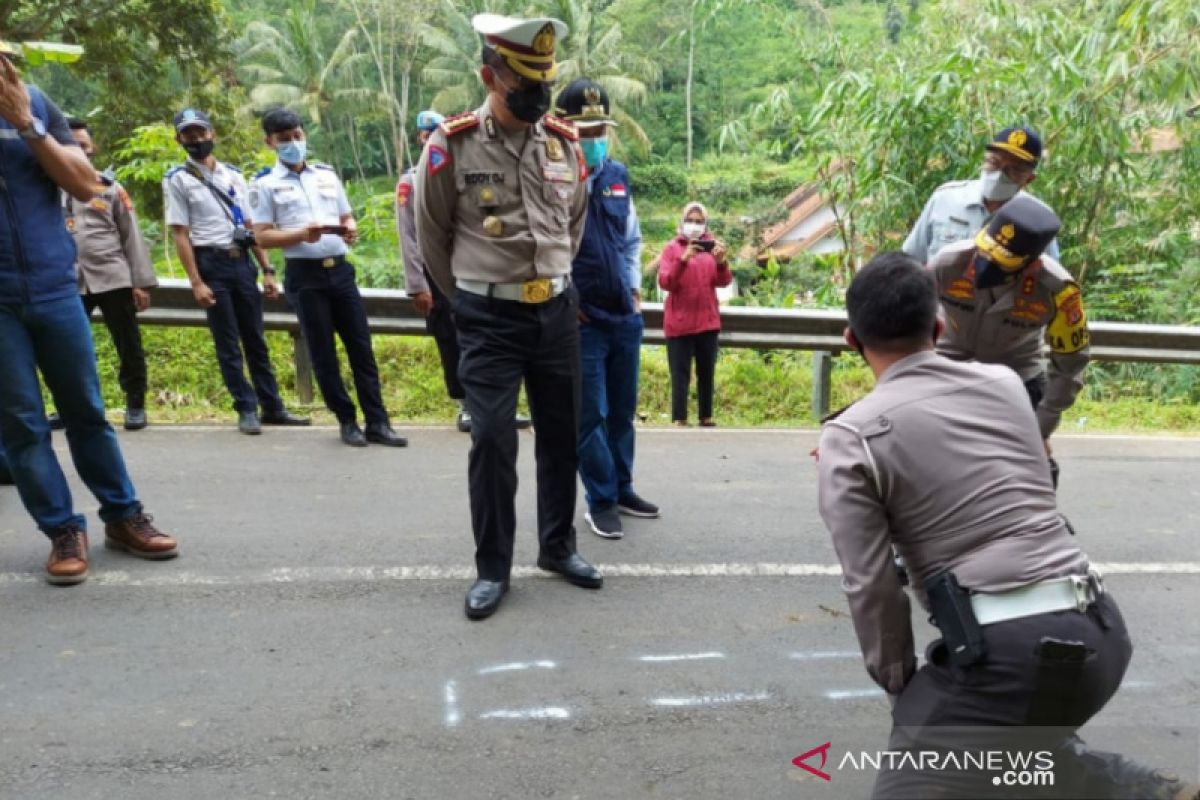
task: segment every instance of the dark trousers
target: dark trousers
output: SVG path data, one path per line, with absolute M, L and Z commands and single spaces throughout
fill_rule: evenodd
M 1024 383 L 1025 387 L 1033 408 L 1036 411 L 1044 396 L 1047 382 L 1046 374 L 1042 373 Z M 1056 490 L 1059 482 L 1060 470 L 1059 463 L 1051 456 L 1048 460 L 1050 467 L 1053 486 Z
M 931 751 L 942 753 L 969 751 L 1051 752 L 1055 786 L 1016 795 L 1022 797 L 1125 798 L 1118 783 L 1120 770 L 1111 769 L 1120 756 L 1089 751 L 1074 732 L 1100 711 L 1116 691 L 1129 663 L 1133 649 L 1116 601 L 1106 593 L 1083 613 L 1072 611 L 1055 612 L 990 625 L 983 628 L 988 654 L 984 662 L 963 669 L 949 663 L 946 646 L 940 639 L 930 646 L 925 663 L 895 702 L 889 750 L 908 752 Z M 881 770 L 874 788 L 874 798 L 970 798 L 1011 797 L 1019 789 L 994 783 L 995 772 L 900 768 Z M 1083 658 L 1077 661 L 1041 647 L 1044 636 L 1064 643 Z
M 700 420 L 713 417 L 714 372 L 718 351 L 718 331 L 710 331 L 697 334 L 667 338 L 668 363 L 671 377 L 672 421 L 686 421 L 688 416 L 688 398 L 693 360 L 695 365 Z
M 256 283 L 256 274 L 248 256 L 233 259 L 225 249 L 195 248 L 200 276 L 213 292 L 217 303 L 206 310 L 207 322 L 212 335 L 223 380 L 232 397 L 235 410 L 240 413 L 251 412 L 260 407 L 263 414 L 279 414 L 284 408 L 270 360 L 263 327 L 262 298 Z M 247 381 L 243 371 L 243 351 L 253 385 Z
M 472 419 L 468 478 L 478 577 L 489 580 L 507 580 L 511 569 L 515 528 L 515 496 L 517 488 L 518 433 L 513 424 L 521 382 L 525 382 L 535 433 L 538 535 L 542 553 L 560 559 L 575 551 L 574 519 L 577 491 L 576 474 L 578 463 L 576 444 L 580 397 L 578 302 L 573 288 L 561 295 L 538 305 L 489 298 L 462 291 L 456 293 L 452 307 L 461 351 L 459 377 L 465 390 L 465 406 Z
M 432 280 L 428 280 L 433 300 L 433 305 L 429 315 L 426 319 L 426 328 L 436 342 L 443 371 L 444 382 L 450 398 L 461 402 L 465 396 L 465 391 L 458 377 L 460 354 L 457 334 L 450 302 Z
M 119 358 L 119 383 L 126 397 L 128 406 L 137 409 L 144 408 L 147 385 L 147 370 L 141 334 L 131 288 L 123 288 L 98 293 L 81 295 L 85 311 L 90 316 L 97 306 L 101 311 L 105 324 L 109 331 Z
M 327 407 L 341 423 L 357 421 L 357 410 L 342 379 L 337 353 L 335 335 L 341 339 L 349 360 L 358 400 L 367 424 L 387 424 L 389 418 L 383 403 L 378 369 L 373 350 L 366 311 L 357 285 L 353 266 L 343 258 L 336 258 L 333 267 L 325 267 L 322 260 L 286 259 L 285 292 L 298 317 L 307 342 L 316 379 Z

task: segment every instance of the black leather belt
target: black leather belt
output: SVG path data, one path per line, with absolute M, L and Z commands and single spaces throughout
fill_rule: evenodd
M 246 256 L 247 252 L 241 248 L 233 246 L 227 247 L 205 246 L 193 246 L 193 251 L 197 254 L 216 254 L 224 256 L 234 260 L 239 260 Z
M 306 266 L 328 268 L 332 268 L 346 262 L 346 257 L 343 255 L 331 257 L 314 259 L 296 258 L 285 258 L 285 266 Z

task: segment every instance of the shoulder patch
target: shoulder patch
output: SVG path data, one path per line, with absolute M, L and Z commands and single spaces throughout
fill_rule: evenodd
M 254 179 L 260 178 L 270 174 L 273 168 L 271 167 L 264 167 L 254 175 Z
M 407 205 L 412 194 L 413 190 L 413 184 L 407 180 L 401 179 L 396 188 L 396 204 L 402 207 Z
M 1090 342 L 1090 335 L 1087 327 L 1086 316 L 1082 302 L 1082 293 L 1080 287 L 1072 281 L 1054 296 L 1055 315 L 1046 330 L 1046 340 L 1053 352 L 1063 354 L 1075 353 L 1087 346 Z
M 451 162 L 451 156 L 447 150 L 437 145 L 430 144 L 428 147 L 428 173 L 430 176 L 435 175 Z
M 451 137 L 455 135 L 478 127 L 480 123 L 480 117 L 474 112 L 466 112 L 449 117 L 438 126 L 447 137 Z
M 573 123 L 553 115 L 546 115 L 543 119 L 544 128 L 570 141 L 574 142 L 578 141 L 579 137 L 578 129 Z

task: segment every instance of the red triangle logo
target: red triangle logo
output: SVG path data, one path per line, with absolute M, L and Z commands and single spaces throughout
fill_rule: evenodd
M 792 760 L 792 764 L 826 781 L 831 781 L 831 776 L 822 770 L 826 764 L 828 751 L 831 746 L 831 742 L 827 742 L 809 751 L 798 756 Z M 820 753 L 820 768 L 814 768 L 804 761 Z

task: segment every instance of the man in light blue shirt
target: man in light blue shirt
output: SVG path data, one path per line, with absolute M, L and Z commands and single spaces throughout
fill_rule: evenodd
M 935 190 L 903 245 L 902 250 L 922 263 L 928 263 L 946 245 L 973 238 L 1003 204 L 1026 189 L 1037 177 L 1036 169 L 1042 154 L 1042 142 L 1036 133 L 1028 128 L 1011 127 L 1000 131 L 987 146 L 980 179 L 947 182 Z M 1044 253 L 1058 261 L 1059 255 L 1057 241 L 1052 241 Z
M 306 138 L 301 119 L 291 110 L 275 108 L 261 118 L 267 144 L 275 150 L 279 159 L 275 166 L 261 171 L 252 184 L 248 200 L 257 240 L 265 248 L 282 248 L 285 258 L 284 293 L 296 311 L 309 348 L 313 368 L 326 405 L 338 417 L 341 438 L 348 446 L 365 447 L 368 442 L 403 448 L 408 441 L 392 429 L 383 401 L 366 312 L 351 263 L 346 258 L 348 247 L 357 237 L 356 224 L 344 188 L 332 167 L 306 161 Z M 358 426 L 356 408 L 341 378 L 334 335 L 341 339 L 351 364 L 358 399 L 366 421 L 365 430 Z
M 640 253 L 642 237 L 625 166 L 607 157 L 608 129 L 616 124 L 610 117 L 608 96 L 600 84 L 583 77 L 566 86 L 556 102 L 556 113 L 577 125 L 580 135 L 580 146 L 589 169 L 587 218 L 583 237 L 572 264 L 572 279 L 580 295 L 579 309 L 582 388 L 579 439 L 579 470 L 589 506 L 585 518 L 595 534 L 609 539 L 624 536 L 619 513 L 648 518 L 658 517 L 659 507 L 639 497 L 633 490 L 632 475 L 635 437 L 634 422 L 637 401 L 643 321 L 640 311 L 641 279 Z

